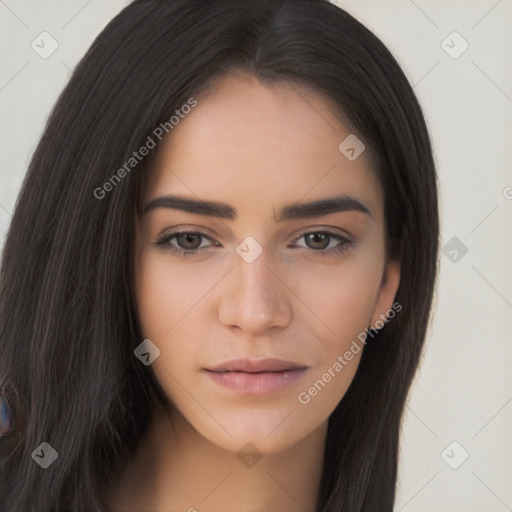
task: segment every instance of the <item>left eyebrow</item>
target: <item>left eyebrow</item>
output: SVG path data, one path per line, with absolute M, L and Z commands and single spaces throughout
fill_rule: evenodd
M 307 203 L 299 203 L 283 207 L 279 215 L 275 218 L 275 222 L 281 222 L 289 220 L 319 217 L 338 212 L 343 212 L 356 211 L 364 213 L 373 219 L 373 216 L 368 208 L 361 201 L 349 196 L 344 195 L 336 197 L 318 200 Z M 237 210 L 233 207 L 225 203 L 198 200 L 174 196 L 163 196 L 154 199 L 144 206 L 143 211 L 143 215 L 156 208 L 164 208 L 175 209 L 206 216 L 210 216 L 232 220 L 236 218 L 237 214 Z
M 300 203 L 284 207 L 276 221 L 279 222 L 294 219 L 298 219 L 318 217 L 338 212 L 357 211 L 364 213 L 373 219 L 373 216 L 370 211 L 363 203 L 356 199 L 348 196 L 340 196 L 332 198 L 323 199 L 308 203 Z

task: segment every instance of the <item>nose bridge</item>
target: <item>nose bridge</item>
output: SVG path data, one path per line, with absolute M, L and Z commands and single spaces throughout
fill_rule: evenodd
M 276 286 L 275 279 L 268 267 L 269 263 L 267 254 L 262 254 L 250 264 L 241 258 L 235 264 L 235 268 L 238 267 L 236 275 L 237 279 L 237 290 L 241 298 L 249 298 L 254 303 L 255 299 L 262 304 L 268 304 L 268 299 L 271 299 L 273 294 L 272 288 Z
M 234 257 L 234 267 L 229 278 L 230 282 L 221 299 L 219 314 L 220 321 L 226 325 L 235 325 L 246 331 L 254 333 L 266 330 L 275 326 L 284 327 L 290 322 L 292 314 L 289 299 L 286 293 L 286 288 L 274 274 L 275 270 L 270 270 L 274 265 L 271 260 L 270 251 L 263 251 L 253 260 L 244 256 L 243 250 L 248 248 L 241 243 L 239 247 L 237 253 Z

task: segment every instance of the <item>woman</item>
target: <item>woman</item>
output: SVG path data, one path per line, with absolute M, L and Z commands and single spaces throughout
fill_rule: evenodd
M 395 493 L 400 421 L 425 338 L 436 278 L 439 228 L 436 177 L 429 137 L 419 105 L 401 69 L 381 42 L 346 12 L 323 0 L 171 0 L 137 0 L 121 12 L 96 39 L 56 104 L 23 183 L 4 250 L 1 271 L 0 315 L 2 414 L 0 502 L 3 510 L 231 510 L 392 511 Z

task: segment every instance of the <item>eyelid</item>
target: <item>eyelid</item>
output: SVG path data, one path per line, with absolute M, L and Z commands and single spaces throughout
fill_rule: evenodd
M 169 237 L 173 235 L 184 234 L 198 234 L 214 242 L 218 236 L 215 232 L 203 226 L 189 225 L 178 226 L 180 227 L 169 227 L 165 229 L 157 236 L 157 240 Z
M 314 226 L 306 228 L 301 230 L 296 234 L 295 234 L 293 239 L 295 240 L 305 235 L 312 233 L 324 233 L 328 235 L 333 236 L 339 237 L 349 242 L 356 242 L 356 237 L 347 231 L 341 228 L 334 226 L 327 226 Z
M 158 237 L 154 244 L 158 246 L 169 246 L 170 240 L 181 234 L 193 234 L 198 235 L 203 238 L 211 242 L 210 246 L 191 250 L 171 248 L 177 251 L 186 251 L 191 253 L 206 249 L 212 246 L 221 246 L 221 244 L 208 234 L 201 231 L 187 228 L 178 228 L 175 230 L 165 231 L 160 235 Z

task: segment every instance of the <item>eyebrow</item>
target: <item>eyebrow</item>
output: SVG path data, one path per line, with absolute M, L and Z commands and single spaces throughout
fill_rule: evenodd
M 338 212 L 358 211 L 368 215 L 371 219 L 373 217 L 369 209 L 360 201 L 350 196 L 343 195 L 336 197 L 318 200 L 307 203 L 301 203 L 285 206 L 274 221 L 279 222 L 295 219 L 314 218 Z M 228 204 L 209 201 L 204 201 L 167 195 L 160 197 L 154 199 L 144 206 L 142 216 L 158 208 L 164 208 L 180 210 L 201 215 L 233 220 L 237 217 L 238 211 Z

